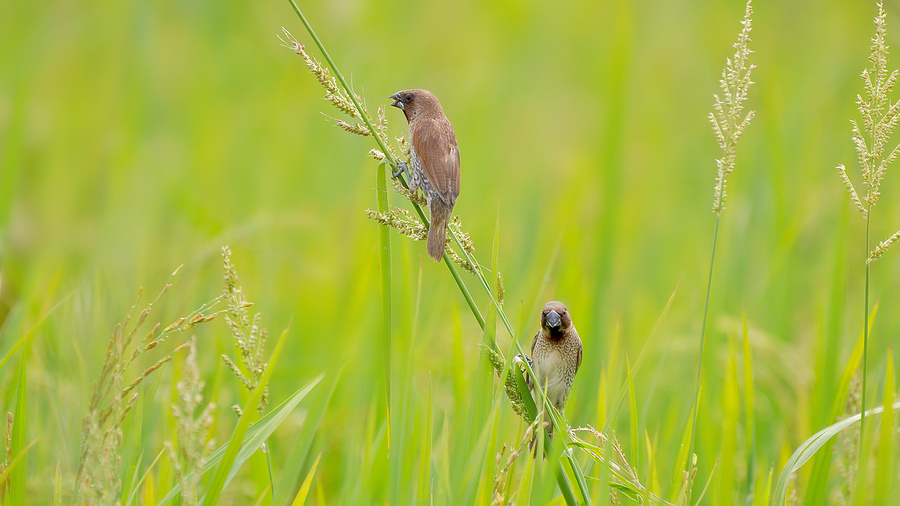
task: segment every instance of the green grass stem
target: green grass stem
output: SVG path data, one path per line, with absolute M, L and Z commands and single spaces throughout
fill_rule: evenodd
M 704 353 L 712 282 L 721 214 L 717 214 L 715 224 L 706 290 L 703 314 L 701 325 L 700 341 L 695 378 L 695 385 L 693 399 L 693 405 L 691 423 L 690 442 L 688 448 L 687 461 L 685 471 L 689 473 L 692 466 L 696 436 L 696 429 L 698 421 Z M 687 493 L 687 502 L 690 502 L 691 491 L 689 486 Z M 725 192 L 719 191 L 719 203 L 721 206 L 721 195 Z M 724 185 L 724 179 L 719 183 Z
M 327 382 L 319 391 L 304 421 L 303 430 L 299 432 L 291 451 L 283 467 L 282 473 L 276 486 L 272 503 L 277 506 L 287 506 L 296 487 L 300 482 L 304 469 L 304 463 L 309 459 L 314 437 L 318 431 L 326 411 L 332 400 L 336 388 L 344 372 L 344 365 L 333 367 L 325 376 Z
M 298 6 L 294 0 L 289 1 L 340 83 L 349 96 L 364 122 L 384 154 L 391 167 L 398 168 L 399 164 L 391 158 L 388 149 L 377 134 L 376 129 L 359 103 L 350 87 Z M 447 229 L 451 236 L 459 247 L 460 253 L 469 264 L 475 267 L 476 276 L 485 292 L 497 309 L 497 313 L 514 343 L 519 354 L 525 354 L 508 319 L 493 293 L 481 270 L 462 245 L 452 229 Z M 445 252 L 444 260 L 480 326 L 483 330 L 485 322 L 457 270 Z M 558 433 L 565 433 L 565 425 L 560 422 L 558 416 L 550 415 Z M 420 218 L 427 226 L 429 222 L 420 206 L 413 201 L 413 205 Z M 398 179 L 404 187 L 409 188 L 403 176 L 399 174 Z M 552 409 L 548 401 L 541 395 L 547 409 Z M 581 468 L 573 458 L 571 461 L 573 468 Z M 529 374 L 535 376 L 529 365 L 525 364 Z M 582 490 L 583 497 L 589 497 L 588 490 Z M 568 500 L 573 494 L 564 492 L 564 497 Z M 562 466 L 558 471 L 563 472 Z
M 867 456 L 863 444 L 865 436 L 866 422 L 866 411 L 868 364 L 869 334 L 870 325 L 869 318 L 870 269 L 870 263 L 866 260 L 865 266 L 864 319 L 862 368 L 861 407 L 861 415 L 859 439 L 859 459 L 857 468 L 861 474 L 865 468 Z M 865 232 L 865 248 L 864 253 L 867 260 L 869 255 L 871 211 L 872 213 L 872 204 L 869 203 L 865 219 L 866 223 Z

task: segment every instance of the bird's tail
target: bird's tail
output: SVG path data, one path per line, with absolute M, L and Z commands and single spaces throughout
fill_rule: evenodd
M 438 199 L 431 204 L 431 223 L 427 238 L 427 249 L 428 255 L 438 262 L 442 259 L 446 243 L 446 231 L 449 220 L 452 213 L 452 206 L 448 206 Z

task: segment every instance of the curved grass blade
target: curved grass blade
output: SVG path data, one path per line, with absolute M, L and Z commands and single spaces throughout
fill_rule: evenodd
M 15 470 L 18 469 L 19 465 L 23 463 L 26 453 L 37 443 L 37 439 L 33 440 L 33 441 L 23 448 L 23 450 L 19 453 L 11 460 L 9 465 L 6 470 L 2 473 L 0 473 L 0 483 L 5 482 L 9 478 L 11 473 Z M 24 502 L 19 504 L 26 504 Z
M 850 382 L 857 370 L 862 360 L 864 347 L 864 336 L 861 331 L 858 340 L 836 384 L 836 393 L 827 420 L 835 420 L 844 410 Z M 831 466 L 831 449 L 832 443 L 828 442 L 816 456 L 813 464 L 811 473 L 807 487 L 806 500 L 808 504 L 819 504 L 824 503 L 824 493 Z M 868 324 L 871 328 L 880 306 L 876 303 L 869 317 Z
M 240 464 L 236 459 L 240 450 L 244 449 L 253 452 L 264 443 L 266 438 L 259 438 L 257 445 L 242 445 L 243 439 L 250 425 L 250 416 L 241 416 L 226 447 L 226 450 L 214 476 L 203 502 L 205 504 L 216 504 L 226 484 L 237 469 L 233 464 Z M 258 385 L 243 409 L 243 413 L 250 413 L 258 406 L 279 357 L 286 341 L 287 328 L 281 334 Z M 253 438 L 247 443 L 253 443 Z
M 820 449 L 834 436 L 861 420 L 863 413 L 859 413 L 829 426 L 821 430 L 802 443 L 787 462 L 779 477 L 773 497 L 770 504 L 780 505 L 785 503 L 786 495 L 790 476 L 806 463 Z M 881 413 L 885 410 L 883 405 L 865 412 L 865 417 Z M 895 401 L 891 407 L 893 409 L 900 409 L 900 401 Z
M 322 454 L 320 452 L 303 482 L 291 506 L 302 506 L 305 502 L 307 496 L 316 470 Z
M 126 503 L 126 506 L 130 506 L 135 503 L 138 493 L 142 488 L 142 486 L 146 480 L 149 485 L 149 490 L 152 490 L 152 483 L 153 477 L 150 473 L 165 453 L 164 449 L 155 458 L 148 467 L 142 476 L 134 485 Z M 147 489 L 145 488 L 145 494 Z
M 268 438 L 281 423 L 285 420 L 288 415 L 322 379 L 324 375 L 319 375 L 258 421 L 249 428 L 244 435 L 241 448 L 233 462 L 233 466 L 238 467 L 257 450 L 263 441 Z M 201 473 L 206 474 L 222 461 L 229 445 L 227 444 L 213 451 Z M 167 504 L 175 498 L 181 491 L 180 485 L 175 485 L 159 503 L 159 505 Z
M 291 495 L 300 479 L 304 464 L 310 451 L 314 437 L 330 403 L 337 385 L 345 368 L 341 366 L 329 373 L 329 379 L 320 389 L 304 422 L 303 430 L 298 436 L 291 452 L 282 468 L 282 473 L 277 483 L 272 504 L 277 505 L 285 505 L 289 503 Z

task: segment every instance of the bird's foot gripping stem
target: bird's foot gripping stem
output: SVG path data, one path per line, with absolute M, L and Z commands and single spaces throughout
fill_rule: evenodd
M 518 354 L 513 357 L 512 362 L 518 366 L 524 377 L 529 388 L 532 388 L 531 379 L 528 373 L 524 363 L 526 362 L 533 370 L 534 366 L 534 363 L 532 359 L 526 355 Z
M 393 179 L 397 177 L 402 173 L 406 173 L 406 180 L 411 182 L 411 177 L 406 163 L 402 161 L 398 162 L 399 169 L 391 174 Z

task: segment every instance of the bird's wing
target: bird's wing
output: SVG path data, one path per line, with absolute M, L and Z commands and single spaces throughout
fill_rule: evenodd
M 460 191 L 460 169 L 459 148 L 451 125 L 445 118 L 439 119 L 422 119 L 425 124 L 416 127 L 416 135 L 412 137 L 412 144 L 426 177 L 432 184 L 438 192 L 441 199 L 445 204 L 453 206 Z
M 582 362 L 582 349 L 580 346 L 578 349 L 577 356 L 577 360 L 576 364 L 575 373 L 577 374 L 578 369 L 579 369 Z
M 537 343 L 538 336 L 540 335 L 540 331 L 538 331 L 533 340 L 531 348 L 531 358 L 530 363 L 533 369 L 535 367 L 534 360 L 534 350 Z M 534 389 L 534 384 L 530 375 L 526 371 L 524 375 L 525 377 L 528 388 L 532 390 Z

